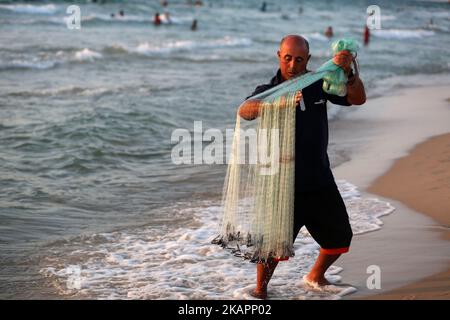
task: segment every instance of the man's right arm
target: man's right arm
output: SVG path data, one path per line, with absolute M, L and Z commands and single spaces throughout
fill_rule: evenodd
M 259 116 L 262 104 L 262 100 L 256 99 L 248 99 L 252 97 L 250 96 L 240 107 L 238 111 L 240 117 L 244 118 L 246 120 L 253 120 Z M 296 106 L 299 105 L 302 98 L 302 94 L 301 90 L 296 92 L 295 99 Z M 287 105 L 287 101 L 285 97 L 281 97 L 281 99 L 278 104 L 278 108 L 283 108 Z
M 258 117 L 260 110 L 260 104 L 261 100 L 256 99 L 252 99 L 250 98 L 254 96 L 267 90 L 271 88 L 273 86 L 267 85 L 259 85 L 261 86 L 257 86 L 253 93 L 248 97 L 246 99 L 243 104 L 242 103 L 238 111 L 239 116 L 245 119 L 246 120 L 253 120 Z
M 253 99 L 249 99 L 251 100 L 246 100 L 240 107 L 238 111 L 240 117 L 244 118 L 246 120 L 252 120 L 258 117 L 260 110 L 260 104 L 261 100 Z

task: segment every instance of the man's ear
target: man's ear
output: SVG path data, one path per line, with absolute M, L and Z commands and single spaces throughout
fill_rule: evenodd
M 309 54 L 306 60 L 305 67 L 307 65 L 311 57 L 311 54 Z

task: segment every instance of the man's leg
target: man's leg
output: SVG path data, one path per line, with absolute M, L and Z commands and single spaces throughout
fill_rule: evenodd
M 257 263 L 257 278 L 256 287 L 251 293 L 251 295 L 257 298 L 262 299 L 267 299 L 267 287 L 270 280 L 279 261 L 271 259 L 268 263 Z
M 326 279 L 324 275 L 327 269 L 339 258 L 341 254 L 348 252 L 353 234 L 344 202 L 336 185 L 323 189 L 310 199 L 317 204 L 315 210 L 310 210 L 315 214 L 308 215 L 306 219 L 306 227 L 313 238 L 318 242 L 321 247 L 319 255 L 312 269 L 306 277 L 306 279 L 319 285 L 328 285 L 330 284 Z
M 252 290 L 251 295 L 257 298 L 262 299 L 267 299 L 267 290 L 268 284 L 278 264 L 279 260 L 270 259 L 267 263 L 257 263 L 257 278 L 256 289 Z M 300 204 L 303 204 L 304 196 L 300 194 L 295 196 L 295 206 L 296 210 L 294 215 L 294 219 L 293 242 L 294 242 L 301 228 L 303 227 L 304 223 L 300 216 Z M 299 203 L 296 202 L 299 201 Z
M 339 258 L 341 254 L 329 254 L 325 253 L 321 250 L 317 259 L 313 267 L 309 273 L 306 277 L 307 280 L 318 283 L 321 286 L 330 284 L 324 275 L 327 269 Z

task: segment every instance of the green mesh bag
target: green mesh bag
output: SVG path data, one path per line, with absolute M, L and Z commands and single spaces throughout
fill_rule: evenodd
M 330 71 L 325 74 L 323 78 L 323 90 L 330 94 L 341 96 L 346 96 L 347 92 L 346 86 L 348 79 L 343 69 L 339 67 L 333 71 Z M 334 55 L 341 51 L 346 51 L 350 52 L 355 57 L 358 49 L 358 45 L 357 42 L 351 39 L 342 39 L 333 43 L 332 46 L 333 53 Z M 328 66 L 323 65 L 324 69 L 330 69 L 334 67 L 332 66 L 326 65 Z M 326 64 L 330 64 L 330 61 L 326 63 Z M 335 65 L 334 64 L 331 60 L 331 64 Z

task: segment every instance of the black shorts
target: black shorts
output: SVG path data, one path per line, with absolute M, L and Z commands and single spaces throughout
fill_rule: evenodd
M 329 254 L 338 254 L 348 252 L 353 234 L 344 202 L 335 184 L 332 186 L 312 191 L 300 192 L 296 192 L 295 196 L 294 227 L 293 240 L 294 242 L 301 228 L 305 226 L 313 238 L 321 247 L 321 252 Z

